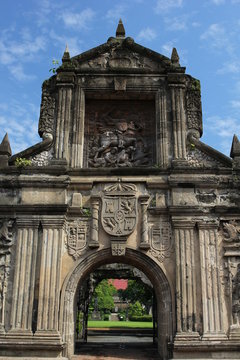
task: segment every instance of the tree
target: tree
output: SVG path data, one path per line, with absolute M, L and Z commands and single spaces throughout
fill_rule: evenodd
M 98 310 L 102 313 L 109 313 L 114 307 L 113 295 L 117 292 L 117 291 L 114 286 L 110 283 L 109 283 L 107 279 L 104 279 L 97 285 L 94 291 L 91 303 L 91 305 L 94 309 L 96 302 L 98 306 Z
M 139 301 L 137 301 L 133 304 L 130 304 L 128 313 L 130 318 L 133 316 L 140 316 L 144 313 L 143 312 L 142 306 Z
M 150 287 L 146 285 L 141 281 L 133 280 L 129 280 L 128 283 L 128 287 L 124 290 L 118 290 L 119 297 L 123 299 L 123 300 L 127 300 L 131 303 L 133 304 L 137 302 L 137 301 L 146 309 L 146 313 L 148 313 L 152 305 L 153 295 L 153 291 Z

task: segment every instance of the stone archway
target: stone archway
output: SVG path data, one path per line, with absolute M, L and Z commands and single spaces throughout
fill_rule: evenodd
M 126 249 L 126 253 L 124 257 L 113 257 L 110 249 L 105 249 L 93 253 L 87 256 L 80 262 L 78 262 L 72 272 L 67 277 L 64 282 L 61 294 L 60 321 L 60 330 L 63 335 L 63 340 L 66 346 L 63 354 L 69 358 L 74 354 L 74 328 L 75 324 L 74 313 L 74 305 L 76 293 L 79 282 L 95 269 L 104 264 L 109 264 L 115 262 L 119 262 L 132 265 L 144 272 L 152 283 L 155 291 L 157 302 L 158 339 L 158 350 L 162 359 L 168 359 L 170 355 L 168 348 L 168 343 L 172 342 L 173 334 L 173 311 L 174 307 L 173 304 L 174 298 L 172 289 L 166 275 L 158 264 L 142 252 L 130 249 Z

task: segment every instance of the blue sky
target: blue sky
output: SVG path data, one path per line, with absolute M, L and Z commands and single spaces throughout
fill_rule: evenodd
M 233 133 L 240 135 L 240 0 L 87 0 L 76 1 L 62 0 L 14 0 L 1 2 L 0 44 L 0 142 L 7 131 L 14 154 L 40 141 L 37 131 L 41 97 L 41 83 L 50 76 L 49 70 L 52 66 L 52 59 L 61 59 L 67 42 L 71 57 L 105 42 L 110 36 L 114 36 L 119 18 L 123 20 L 127 36 L 133 37 L 135 41 L 166 56 L 170 56 L 172 47 L 176 47 L 180 56 L 180 64 L 186 67 L 186 72 L 200 80 L 202 89 L 203 121 L 204 130 L 203 141 L 229 156 Z

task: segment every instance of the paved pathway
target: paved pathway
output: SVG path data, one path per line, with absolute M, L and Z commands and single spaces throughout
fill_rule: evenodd
M 159 356 L 156 347 L 152 345 L 152 337 L 142 336 L 134 336 L 126 334 L 116 336 L 112 336 L 108 334 L 107 336 L 101 335 L 94 336 L 94 335 L 88 337 L 88 342 L 85 344 L 79 344 L 77 354 L 72 357 L 72 360 L 100 360 L 104 359 L 115 360 L 154 360 L 159 359 Z

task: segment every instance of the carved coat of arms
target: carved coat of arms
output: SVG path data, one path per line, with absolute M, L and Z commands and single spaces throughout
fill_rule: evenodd
M 102 200 L 102 213 L 101 217 L 102 225 L 104 229 L 109 235 L 116 236 L 126 236 L 132 233 L 136 225 L 137 221 L 137 205 L 136 190 L 136 186 L 132 184 L 117 183 L 112 185 L 107 186 L 104 190 L 104 194 Z
M 69 254 L 73 256 L 75 260 L 77 258 L 81 255 L 81 251 L 86 247 L 87 241 L 87 235 L 89 230 L 89 226 L 87 222 L 85 221 L 73 221 L 68 223 L 67 228 L 67 245 Z
M 151 229 L 150 237 L 151 241 L 151 252 L 154 256 L 158 258 L 158 260 L 162 262 L 164 259 L 169 257 L 173 249 L 172 250 L 173 245 L 172 240 L 171 227 L 169 221 L 166 219 L 159 222 L 161 223 L 158 224 L 154 224 Z

